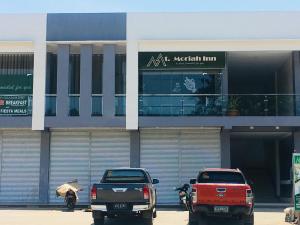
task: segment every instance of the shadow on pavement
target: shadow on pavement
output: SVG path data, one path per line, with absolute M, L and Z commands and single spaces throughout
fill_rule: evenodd
M 145 223 L 143 219 L 139 218 L 122 218 L 112 219 L 106 218 L 105 221 L 105 225 L 145 225 Z M 94 225 L 94 223 L 90 224 L 93 225 Z

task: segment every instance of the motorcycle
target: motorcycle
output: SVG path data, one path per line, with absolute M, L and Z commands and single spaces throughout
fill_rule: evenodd
M 189 184 L 185 184 L 180 187 L 175 188 L 175 191 L 178 191 L 179 198 L 181 206 L 182 205 L 184 205 L 185 209 L 191 212 L 192 208 L 191 197 L 191 193 L 189 192 L 188 191 L 190 187 L 190 185 Z
M 73 210 L 79 198 L 77 193 L 82 190 L 79 185 L 77 180 L 73 180 L 73 181 L 68 182 L 61 185 L 56 189 L 56 196 L 59 197 L 63 197 L 65 202 L 68 209 Z

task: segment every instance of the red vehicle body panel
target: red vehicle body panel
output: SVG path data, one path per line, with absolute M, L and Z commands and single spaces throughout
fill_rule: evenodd
M 251 189 L 249 185 L 245 184 L 230 184 L 202 183 L 198 183 L 191 186 L 194 187 L 192 188 L 197 190 L 197 201 L 194 205 L 221 205 L 232 206 L 236 205 L 245 206 L 247 205 L 246 200 L 246 191 L 247 189 Z

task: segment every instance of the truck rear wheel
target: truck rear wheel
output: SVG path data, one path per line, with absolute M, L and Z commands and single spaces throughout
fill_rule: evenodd
M 251 215 L 244 218 L 244 225 L 254 225 L 254 214 L 252 213 Z
M 143 219 L 145 220 L 145 224 L 148 225 L 153 225 L 153 218 L 145 218 L 147 219 Z
M 104 218 L 96 218 L 98 219 L 94 219 L 94 225 L 104 225 Z
M 203 216 L 199 216 L 196 218 L 198 218 L 197 222 L 198 220 L 198 225 L 207 225 L 207 218 Z
M 189 225 L 197 225 L 197 219 L 194 214 L 193 216 L 193 213 L 189 212 Z
M 142 213 L 142 216 L 144 220 L 146 225 L 153 225 L 153 218 L 154 214 L 152 208 L 151 210 L 145 211 Z

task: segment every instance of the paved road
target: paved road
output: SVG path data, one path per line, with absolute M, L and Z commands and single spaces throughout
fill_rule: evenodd
M 79 210 L 72 212 L 65 211 L 61 210 L 40 210 L 42 209 L 33 210 L 32 209 L 24 210 L 0 209 L 0 224 L 3 225 L 93 225 L 93 221 L 90 212 L 86 212 Z M 158 216 L 155 220 L 154 225 L 187 225 L 188 223 L 187 212 L 179 211 L 172 211 L 164 210 L 158 212 Z M 255 225 L 288 225 L 284 221 L 284 215 L 281 210 L 272 211 L 268 210 L 257 210 L 255 213 Z M 125 219 L 119 220 L 116 219 L 112 220 L 106 220 L 106 225 L 143 225 L 143 221 L 123 220 Z M 233 221 L 221 221 L 213 221 L 208 225 L 228 225 L 233 225 L 236 223 Z

